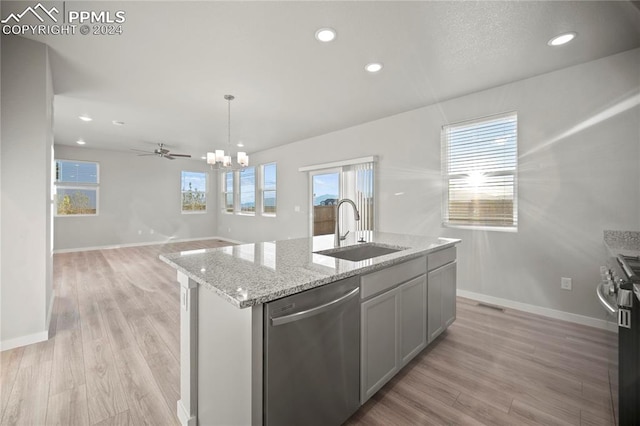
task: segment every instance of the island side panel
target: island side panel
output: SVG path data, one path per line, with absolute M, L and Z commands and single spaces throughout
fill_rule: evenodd
M 209 289 L 199 286 L 198 301 L 198 362 L 197 385 L 198 392 L 197 415 L 199 425 L 258 425 L 262 423 L 262 305 L 241 309 L 234 306 Z
M 197 426 L 197 329 L 198 293 L 198 284 L 183 273 L 177 271 L 177 278 L 180 285 L 180 399 L 177 403 L 177 415 L 182 426 Z

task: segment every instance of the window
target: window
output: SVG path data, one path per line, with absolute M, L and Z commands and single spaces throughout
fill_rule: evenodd
M 222 175 L 223 189 L 222 187 L 223 197 L 224 211 L 228 213 L 234 213 L 234 173 L 232 170 L 227 172 L 223 172 Z
M 56 205 L 55 216 L 85 216 L 98 214 L 99 170 L 99 165 L 95 162 L 76 161 L 66 160 L 55 160 L 55 194 Z
M 268 215 L 275 215 L 277 202 L 276 191 L 276 174 L 277 169 L 275 162 L 270 164 L 266 164 L 262 166 L 262 213 Z
M 517 230 L 517 113 L 509 113 L 503 115 L 444 126 L 442 130 L 442 170 L 444 181 L 443 221 L 445 226 L 480 228 L 503 230 Z
M 181 174 L 182 213 L 202 213 L 206 212 L 206 188 L 207 174 L 204 172 L 196 172 L 182 171 Z
M 239 171 L 240 181 L 239 189 L 240 197 L 240 212 L 247 214 L 255 214 L 256 208 L 255 209 L 256 201 L 256 180 L 255 167 L 247 167 Z

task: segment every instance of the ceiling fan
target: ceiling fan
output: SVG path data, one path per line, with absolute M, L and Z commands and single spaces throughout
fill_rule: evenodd
M 131 149 L 134 151 L 142 152 L 142 154 L 136 154 L 139 156 L 148 156 L 153 155 L 171 160 L 173 160 L 177 157 L 182 157 L 189 158 L 192 156 L 188 154 L 178 154 L 170 153 L 170 150 L 164 148 L 164 143 L 158 143 L 159 148 L 158 148 L 153 151 L 146 151 L 135 149 Z

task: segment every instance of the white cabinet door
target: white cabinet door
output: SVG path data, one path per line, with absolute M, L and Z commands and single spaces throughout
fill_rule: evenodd
M 427 311 L 427 276 L 424 274 L 402 285 L 398 288 L 400 295 L 400 357 L 401 363 L 400 367 L 405 365 L 414 357 L 426 346 L 427 332 L 427 319 L 426 315 Z
M 456 310 L 456 262 L 452 262 L 436 269 L 428 273 L 428 290 L 427 294 L 428 312 L 428 328 L 429 342 L 431 342 L 449 326 L 455 320 Z
M 361 310 L 361 404 L 366 401 L 391 378 L 395 375 L 398 369 L 399 348 L 399 292 L 394 289 L 362 303 Z

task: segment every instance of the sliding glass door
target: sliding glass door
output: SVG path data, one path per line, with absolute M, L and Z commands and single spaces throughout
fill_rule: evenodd
M 322 171 L 311 174 L 312 196 L 312 236 L 329 234 L 333 233 L 335 228 L 335 213 L 336 205 L 341 196 L 341 175 L 340 171 Z
M 351 206 L 342 206 L 340 214 L 340 223 L 342 231 L 374 231 L 374 162 L 363 162 L 330 169 L 321 169 L 310 171 L 311 197 L 311 236 L 331 234 L 335 231 L 336 211 L 336 206 L 339 200 L 345 198 L 351 199 L 356 205 L 360 214 L 360 221 L 355 221 Z

